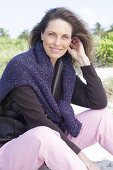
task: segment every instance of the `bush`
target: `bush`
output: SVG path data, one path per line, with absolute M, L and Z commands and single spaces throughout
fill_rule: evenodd
M 11 58 L 18 54 L 27 50 L 28 48 L 28 43 L 27 41 L 23 39 L 18 39 L 20 38 L 16 39 L 12 39 L 7 37 L 2 38 L 4 37 L 0 37 L 0 77 L 6 65 Z
M 97 41 L 96 52 L 96 57 L 98 61 L 100 61 L 105 64 L 113 63 L 113 32 L 109 32 L 111 33 L 108 33 L 103 37 Z

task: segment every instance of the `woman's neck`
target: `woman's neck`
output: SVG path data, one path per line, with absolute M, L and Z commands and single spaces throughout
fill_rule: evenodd
M 53 67 L 55 66 L 57 59 L 50 59 Z

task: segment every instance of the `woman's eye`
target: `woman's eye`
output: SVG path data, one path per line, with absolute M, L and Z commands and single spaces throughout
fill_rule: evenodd
M 49 33 L 49 36 L 54 36 L 54 34 L 53 33 Z
M 65 39 L 69 39 L 69 37 L 65 35 L 62 37 Z

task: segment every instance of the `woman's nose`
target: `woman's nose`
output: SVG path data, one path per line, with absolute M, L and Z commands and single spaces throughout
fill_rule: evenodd
M 54 43 L 57 47 L 58 46 L 62 43 L 61 42 L 60 38 L 56 38 L 54 41 Z

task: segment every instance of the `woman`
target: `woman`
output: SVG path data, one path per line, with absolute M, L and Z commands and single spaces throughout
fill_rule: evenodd
M 92 40 L 90 35 L 82 21 L 70 11 L 64 8 L 56 8 L 48 11 L 42 19 L 43 20 L 32 29 L 30 36 L 30 45 L 31 47 L 27 52 L 20 54 L 12 59 L 8 64 L 0 80 L 0 100 L 2 109 L 4 109 L 15 111 L 13 106 L 17 106 L 17 112 L 22 118 L 29 129 L 28 131 L 8 142 L 1 147 L 0 152 L 0 169 L 3 170 L 36 170 L 44 163 L 52 170 L 87 170 L 85 169 L 94 170 L 100 169 L 82 153 L 82 149 L 83 149 L 98 142 L 108 151 L 113 155 L 113 149 L 110 147 L 113 143 L 111 140 L 113 135 L 113 127 L 112 123 L 113 119 L 105 107 L 107 104 L 106 95 L 100 79 L 97 75 L 89 59 L 92 51 Z M 72 64 L 75 61 L 79 63 L 85 79 L 87 83 L 85 85 L 76 74 Z M 91 109 L 75 116 L 70 103 L 71 103 L 89 108 Z

